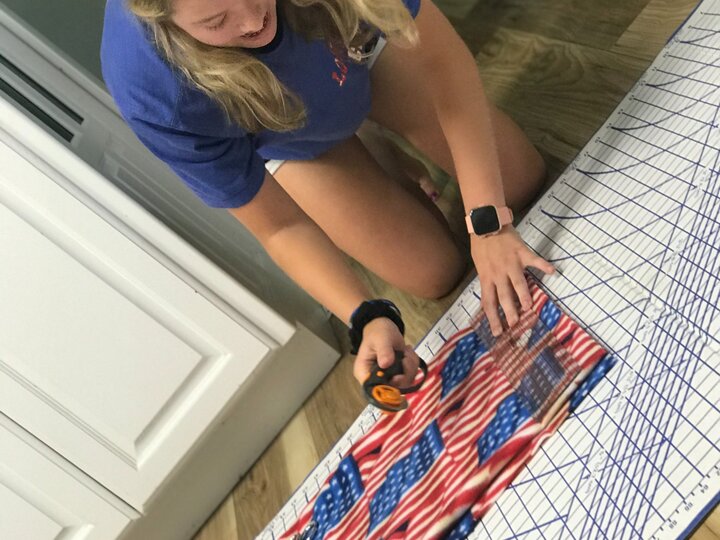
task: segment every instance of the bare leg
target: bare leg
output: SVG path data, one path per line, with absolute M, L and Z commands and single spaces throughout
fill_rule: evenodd
M 428 172 L 424 165 L 405 153 L 392 141 L 386 137 L 375 123 L 368 121 L 363 124 L 357 133 L 363 144 L 377 162 L 390 176 L 398 181 L 414 197 L 435 216 L 444 227 L 448 226 L 446 218 L 436 205 L 432 203 L 432 200 L 422 184 L 424 182 L 431 182 Z
M 456 176 L 450 151 L 436 115 L 432 99 L 423 83 L 423 75 L 419 62 L 406 54 L 402 55 L 394 45 L 388 44 L 381 54 L 371 72 L 373 86 L 371 119 L 404 137 L 449 174 Z M 518 126 L 506 115 L 491 105 L 492 121 L 507 203 L 516 211 L 520 211 L 530 203 L 543 186 L 545 178 L 545 167 L 541 157 Z
M 357 137 L 353 137 L 312 161 L 288 161 L 276 172 L 275 178 L 296 202 L 326 233 L 339 248 L 394 286 L 420 297 L 437 298 L 449 293 L 464 274 L 465 262 L 446 225 L 440 222 L 418 198 L 413 196 L 382 168 L 363 145 Z

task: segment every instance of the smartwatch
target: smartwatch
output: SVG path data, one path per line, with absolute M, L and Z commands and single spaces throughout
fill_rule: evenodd
M 466 217 L 466 222 L 469 233 L 481 236 L 496 234 L 506 225 L 511 224 L 513 220 L 513 214 L 511 209 L 507 207 L 497 207 L 492 205 L 473 208 Z

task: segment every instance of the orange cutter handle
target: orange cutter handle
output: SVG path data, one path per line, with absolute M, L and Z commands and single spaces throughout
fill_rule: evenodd
M 403 373 L 403 368 L 402 361 L 405 354 L 401 351 L 395 351 L 395 359 L 393 364 L 386 369 L 380 368 L 377 362 L 374 363 L 370 374 L 364 383 L 363 387 L 366 397 L 370 403 L 384 411 L 392 412 L 396 412 L 407 408 L 407 402 L 402 395 L 414 392 L 420 389 L 427 376 L 428 368 L 426 363 L 421 359 L 419 367 L 423 372 L 423 378 L 418 384 L 408 387 L 400 389 L 390 385 L 392 378 Z

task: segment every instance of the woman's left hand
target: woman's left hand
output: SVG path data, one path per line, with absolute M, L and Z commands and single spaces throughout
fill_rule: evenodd
M 506 225 L 498 234 L 485 237 L 471 236 L 471 253 L 480 281 L 482 307 L 487 317 L 493 335 L 497 336 L 502 333 L 503 328 L 498 309 L 498 303 L 502 308 L 509 326 L 513 326 L 519 321 L 518 300 L 522 311 L 532 308 L 532 300 L 524 273 L 526 267 L 531 266 L 549 274 L 553 274 L 556 268 L 529 249 L 512 225 Z

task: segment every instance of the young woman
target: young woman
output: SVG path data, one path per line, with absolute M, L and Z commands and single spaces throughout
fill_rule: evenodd
M 422 191 L 383 170 L 356 133 L 367 118 L 403 136 L 458 180 L 468 221 L 472 257 L 480 279 L 484 309 L 495 334 L 502 332 L 499 304 L 511 326 L 531 303 L 523 272 L 529 264 L 550 273 L 553 267 L 528 249 L 514 229 L 508 207 L 519 210 L 530 202 L 545 178 L 542 159 L 515 124 L 487 102 L 474 59 L 455 31 L 431 0 L 108 0 L 102 48 L 103 74 L 121 113 L 142 142 L 171 168 L 209 206 L 228 209 L 260 242 L 284 272 L 351 327 L 351 339 L 358 350 L 354 373 L 363 382 L 374 359 L 384 368 L 393 363 L 395 349 L 405 352 L 404 373 L 393 383 L 407 386 L 416 372 L 419 359 L 403 339 L 401 317 L 391 302 L 373 298 L 346 263 L 343 251 L 396 287 L 421 297 L 438 298 L 448 293 L 463 275 L 465 259 Z

